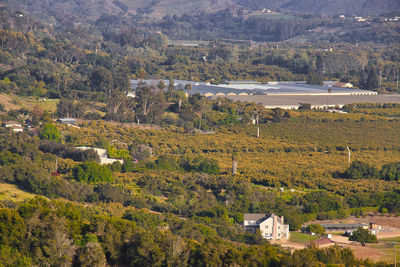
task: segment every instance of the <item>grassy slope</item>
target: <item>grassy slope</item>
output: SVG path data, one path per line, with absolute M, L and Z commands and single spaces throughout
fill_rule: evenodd
M 393 242 L 396 242 L 396 262 L 399 263 L 400 261 L 400 251 L 399 247 L 400 247 L 398 244 L 400 243 L 400 237 L 396 237 L 398 238 L 383 239 L 379 240 L 379 244 L 381 245 L 380 249 L 385 255 L 382 259 L 383 261 L 392 263 L 393 261 L 394 263 L 394 253 Z
M 36 195 L 18 189 L 16 185 L 13 185 L 5 183 L 0 183 L 0 201 L 7 200 L 18 202 L 35 197 Z
M 400 246 L 398 245 L 400 242 L 400 237 L 396 237 L 398 238 L 380 239 L 378 243 L 374 244 L 367 244 L 367 246 L 378 251 L 381 255 L 378 259 L 373 259 L 377 261 L 381 260 L 388 263 L 394 263 L 394 253 L 393 242 L 397 242 L 396 249 L 396 262 L 399 263 L 400 261 Z
M 304 244 L 310 244 L 308 243 L 312 240 L 315 240 L 319 238 L 320 237 L 316 235 L 314 236 L 310 235 L 299 232 L 290 232 L 290 241 L 295 243 Z
M 188 14 L 198 13 L 201 11 L 208 13 L 212 13 L 217 11 L 226 9 L 226 8 L 234 6 L 233 1 L 229 0 L 216 1 L 206 0 L 194 0 L 190 1 L 184 0 L 167 0 L 169 1 L 163 0 L 165 1 L 159 1 L 151 8 L 153 12 L 149 15 L 152 17 L 161 17 L 166 14 L 172 14 L 181 15 L 185 13 Z
M 0 94 L 0 104 L 2 104 L 5 110 L 6 111 L 24 108 L 30 110 L 31 110 L 37 105 L 39 105 L 42 109 L 52 113 L 56 111 L 56 107 L 59 100 L 57 99 L 47 99 L 45 100 L 41 98 L 37 99 L 33 97 L 22 97 L 14 95 L 6 94 Z

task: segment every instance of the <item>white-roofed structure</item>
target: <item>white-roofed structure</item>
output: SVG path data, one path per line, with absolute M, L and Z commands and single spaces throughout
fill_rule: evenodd
M 239 81 L 235 82 L 231 81 L 223 84 L 214 85 L 207 82 L 203 82 L 180 80 L 175 80 L 176 88 L 182 88 L 183 91 L 186 84 L 191 84 L 191 89 L 184 92 L 190 95 L 199 94 L 211 98 L 225 97 L 236 101 L 253 102 L 263 105 L 268 108 L 297 109 L 302 103 L 306 103 L 310 104 L 312 108 L 323 108 L 339 106 L 340 107 L 346 104 L 355 103 L 400 103 L 400 95 L 378 95 L 375 91 L 333 86 L 337 82 L 333 81 L 324 82 L 324 85 L 311 85 L 301 81 L 277 81 L 264 84 L 253 81 Z M 157 86 L 160 80 L 143 80 L 144 84 L 151 86 Z M 139 85 L 138 80 L 132 80 L 132 89 L 135 90 Z M 166 85 L 169 81 L 163 80 Z

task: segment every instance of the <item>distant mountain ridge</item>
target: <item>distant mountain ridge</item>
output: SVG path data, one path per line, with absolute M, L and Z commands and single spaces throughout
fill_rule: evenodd
M 271 9 L 278 8 L 282 10 L 290 11 L 298 13 L 323 14 L 330 15 L 340 14 L 351 15 L 377 15 L 390 12 L 400 12 L 400 1 L 396 0 L 239 0 L 238 4 L 244 7 L 258 9 L 266 8 Z
M 1 0 L 1 2 L 20 10 L 25 10 L 37 16 L 43 16 L 47 10 L 48 18 L 41 19 L 51 19 L 51 16 L 58 16 L 61 14 L 74 17 L 78 20 L 87 19 L 91 19 L 95 20 L 104 14 L 111 15 L 133 15 L 138 14 L 152 18 L 161 18 L 166 15 L 174 15 L 208 13 L 212 13 L 223 10 L 228 9 L 260 10 L 265 8 L 275 10 L 306 14 L 323 15 L 334 15 L 338 14 L 353 15 L 375 15 L 392 12 L 400 12 L 400 0 L 153 0 L 151 1 L 141 0 L 43 0 L 39 1 L 35 0 Z
M 322 13 L 326 14 L 331 15 L 342 13 L 348 15 L 377 15 L 390 12 L 396 11 L 400 11 L 400 1 L 396 0 L 291 0 L 282 5 L 281 8 L 290 10 L 298 12 L 309 13 Z

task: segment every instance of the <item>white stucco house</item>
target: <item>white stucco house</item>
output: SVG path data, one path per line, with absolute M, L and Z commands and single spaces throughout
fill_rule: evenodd
M 81 146 L 79 147 L 74 147 L 77 149 L 84 150 L 93 149 L 99 156 L 101 165 L 107 164 L 111 164 L 115 162 L 119 162 L 123 165 L 124 161 L 120 159 L 116 159 L 110 158 L 108 157 L 108 153 L 106 149 L 90 147 Z
M 264 214 L 255 214 L 246 213 L 244 216 L 244 221 L 243 225 L 245 230 L 254 233 L 258 230 L 260 230 L 262 237 L 269 240 L 285 239 L 289 239 L 290 234 L 289 233 L 289 225 L 284 224 L 284 220 L 283 216 L 280 217 L 274 214 L 267 216 Z

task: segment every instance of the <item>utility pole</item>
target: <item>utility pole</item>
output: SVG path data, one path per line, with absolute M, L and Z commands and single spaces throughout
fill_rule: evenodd
M 395 247 L 397 243 L 398 242 L 392 242 L 392 243 L 394 250 L 394 267 L 396 267 L 396 247 Z
M 233 159 L 232 164 L 232 175 L 235 175 L 237 171 L 237 164 L 238 164 L 237 160 Z
M 330 96 L 332 91 L 332 87 L 330 86 L 329 85 L 328 91 L 327 106 L 327 110 L 329 108 Z
M 232 157 L 232 175 L 235 175 L 237 171 L 238 159 L 237 155 L 235 154 L 233 154 Z
M 347 145 L 348 155 L 348 162 L 350 165 L 351 161 L 351 152 L 348 146 Z

